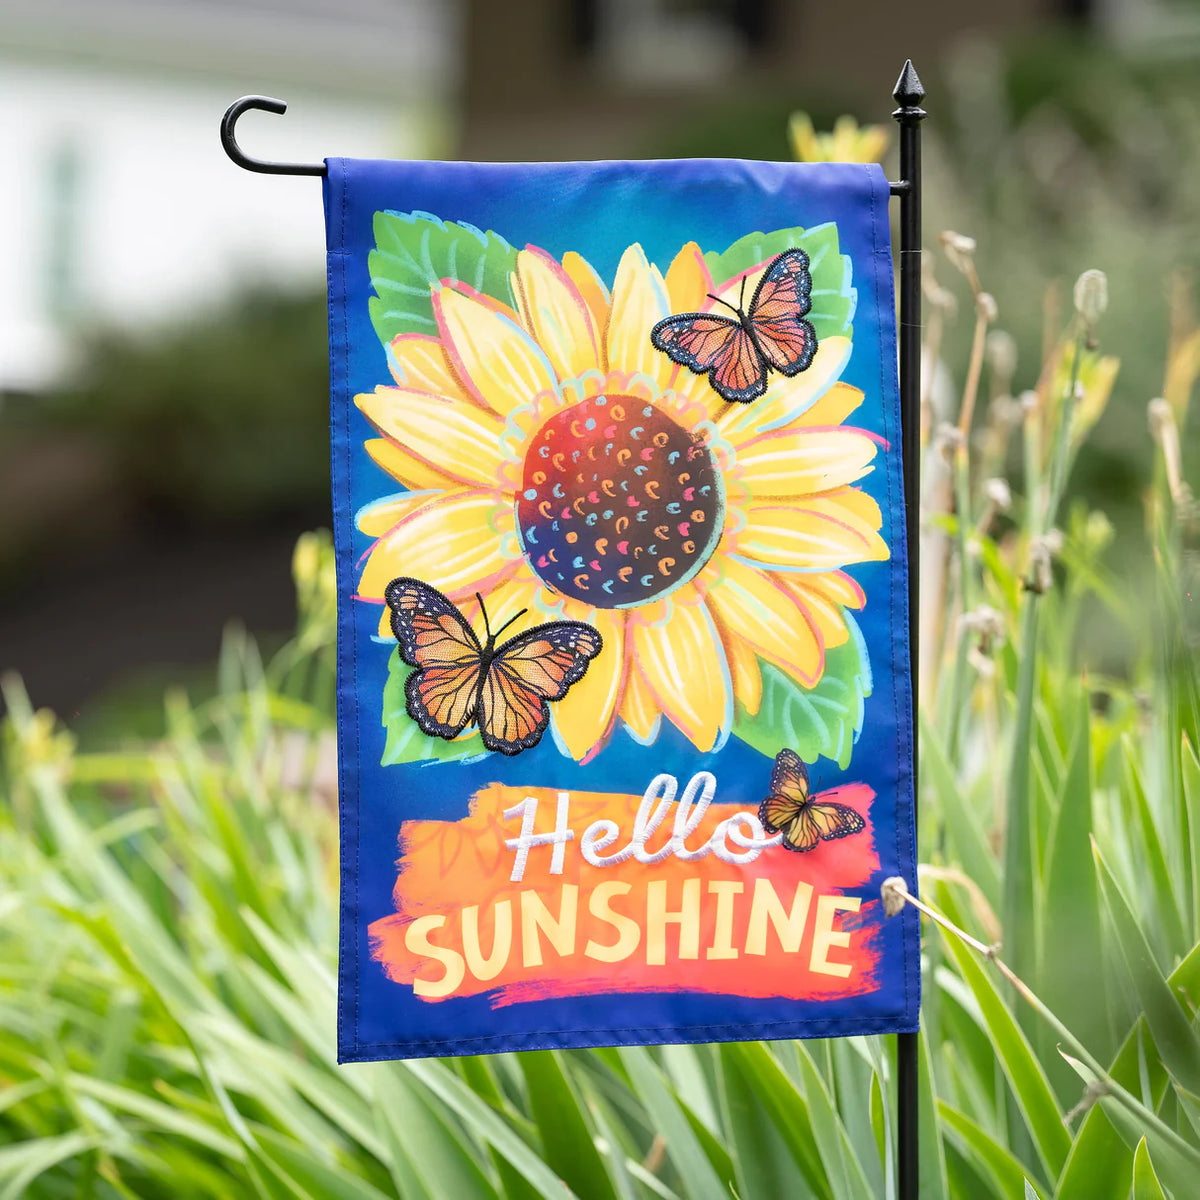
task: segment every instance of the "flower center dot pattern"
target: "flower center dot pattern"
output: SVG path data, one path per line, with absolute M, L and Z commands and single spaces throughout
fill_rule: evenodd
M 719 542 L 724 516 L 724 497 L 720 472 L 705 442 L 645 400 L 623 395 L 598 395 L 552 415 L 534 435 L 525 454 L 522 488 L 517 497 L 517 523 L 525 554 L 537 575 L 552 589 L 597 607 L 614 609 L 646 604 L 663 597 L 701 570 Z

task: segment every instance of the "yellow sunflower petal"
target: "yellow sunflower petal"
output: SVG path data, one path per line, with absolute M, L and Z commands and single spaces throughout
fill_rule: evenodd
M 737 449 L 738 478 L 754 496 L 797 496 L 820 492 L 854 482 L 868 473 L 877 449 L 876 443 L 862 432 L 846 429 L 804 429 L 786 428 L 756 437 Z
M 502 535 L 514 529 L 513 509 L 496 492 L 475 490 L 452 493 L 434 499 L 400 522 L 371 549 L 359 583 L 358 594 L 370 598 L 381 598 L 388 583 L 399 575 L 419 578 L 455 598 L 485 590 L 511 570 L 511 562 L 498 550 Z
M 733 552 L 740 558 L 771 567 L 804 571 L 829 569 L 853 562 L 888 559 L 888 548 L 873 524 L 846 502 L 847 497 L 834 493 L 801 499 L 789 504 L 751 501 L 745 506 L 747 524 L 737 535 Z
M 645 743 L 651 741 L 657 732 L 661 719 L 661 711 L 633 655 L 632 645 L 628 645 L 626 653 L 629 658 L 618 714 L 636 737 Z M 631 641 L 629 628 L 627 626 L 627 639 Z
M 735 699 L 740 703 L 748 715 L 753 716 L 759 711 L 762 695 L 762 677 L 757 655 L 747 642 L 726 628 L 714 606 L 710 605 L 727 657 Z
M 601 367 L 595 328 L 589 308 L 571 279 L 559 264 L 543 251 L 528 247 L 518 253 L 514 281 L 522 320 L 527 330 L 545 353 L 560 379 L 569 379 Z
M 832 571 L 806 575 L 803 581 L 804 587 L 817 591 L 839 605 L 855 609 L 862 609 L 866 602 L 866 596 L 860 584 L 844 571 Z
M 691 586 L 687 584 L 671 597 L 675 601 L 670 619 L 662 627 L 631 621 L 634 654 L 647 684 L 660 710 L 703 752 L 712 749 L 730 728 L 732 717 L 732 687 L 724 650 L 707 606 Z
M 379 386 L 374 393 L 355 396 L 355 403 L 374 426 L 403 446 L 408 453 L 432 465 L 435 461 L 439 469 L 451 478 L 469 486 L 494 485 L 502 459 L 500 440 L 504 425 L 497 417 L 470 404 L 423 393 Z
M 614 282 L 611 314 L 606 340 L 609 369 L 632 373 L 643 372 L 666 387 L 674 371 L 674 365 L 666 355 L 655 349 L 650 340 L 651 329 L 669 313 L 664 281 L 656 268 L 649 264 L 640 245 L 634 244 L 626 249 L 620 261 Z
M 459 485 L 451 477 L 424 461 L 417 458 L 389 438 L 365 439 L 364 448 L 369 456 L 376 464 L 410 490 L 423 491 L 431 489 L 453 488 Z
M 665 282 L 672 314 L 699 310 L 714 289 L 714 285 L 699 245 L 693 241 L 683 246 L 673 260 L 665 276 Z
M 829 337 L 820 341 L 812 362 L 808 368 L 791 378 L 776 374 L 770 375 L 767 391 L 761 398 L 748 405 L 730 405 L 717 419 L 718 430 L 736 447 L 755 436 L 783 426 L 800 417 L 817 402 L 836 381 L 849 358 L 852 347 L 850 340 L 844 337 Z
M 395 336 L 389 345 L 389 369 L 399 387 L 454 398 L 470 398 L 448 363 L 441 341 L 432 335 L 413 333 L 406 333 Z
M 543 392 L 554 390 L 557 384 L 553 369 L 543 352 L 515 320 L 481 298 L 466 295 L 452 287 L 445 286 L 432 292 L 433 310 L 452 367 L 473 396 L 502 417 Z
M 842 606 L 817 589 L 809 585 L 810 575 L 798 573 L 789 574 L 780 572 L 773 575 L 774 582 L 794 599 L 815 627 L 826 650 L 843 644 L 849 639 L 849 632 Z
M 801 414 L 788 423 L 790 428 L 826 426 L 830 427 L 839 425 L 862 404 L 865 395 L 861 390 L 839 380 L 825 394 Z
M 626 672 L 626 613 L 620 610 L 594 609 L 589 620 L 598 630 L 603 640 L 602 650 L 590 663 L 583 678 L 572 686 L 565 697 L 552 706 L 552 718 L 559 737 L 575 761 L 583 761 L 601 743 L 610 731 L 616 716 Z
M 562 268 L 575 286 L 591 314 L 593 326 L 597 333 L 601 357 L 605 354 L 604 335 L 608 325 L 611 301 L 608 290 L 590 263 L 575 251 L 568 251 L 562 257 Z M 601 365 L 602 370 L 608 370 L 608 364 L 605 360 Z
M 543 618 L 534 608 L 534 598 L 539 585 L 522 559 L 512 563 L 510 573 L 491 584 L 486 590 L 481 589 L 487 614 L 486 623 L 473 595 L 465 597 L 461 603 L 468 618 L 474 625 L 481 641 L 485 639 L 487 627 L 498 630 L 509 621 L 514 622 L 503 632 L 502 639 L 506 640 L 541 622 Z
M 498 627 L 527 604 L 534 585 L 526 578 L 520 577 L 519 564 L 513 563 L 510 568 L 512 573 L 509 578 L 492 584 L 485 598 L 488 615 L 493 627 Z M 473 597 L 464 597 L 459 602 L 465 618 L 473 627 L 482 640 L 485 630 L 477 605 Z M 394 633 L 391 623 L 391 609 L 384 603 L 379 621 L 378 630 L 380 637 L 392 637 Z M 518 633 L 521 628 L 536 622 L 521 616 L 510 629 Z
M 724 579 L 708 594 L 708 603 L 713 607 L 721 625 L 731 636 L 752 647 L 759 656 L 774 664 L 802 683 L 811 686 L 820 678 L 824 664 L 823 647 L 815 629 L 792 595 L 781 589 L 767 573 L 730 558 L 725 564 Z
M 403 519 L 439 493 L 426 491 L 386 497 L 363 507 L 356 515 L 356 525 L 360 531 L 372 537 L 379 537 L 385 534 Z
M 879 505 L 867 492 L 851 487 L 837 487 L 819 496 L 810 497 L 812 501 L 820 500 L 832 506 L 839 506 L 850 511 L 873 530 L 880 530 L 882 523 L 882 515 Z

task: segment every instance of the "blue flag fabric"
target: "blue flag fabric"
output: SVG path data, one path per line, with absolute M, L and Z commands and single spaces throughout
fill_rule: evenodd
M 338 718 L 342 863 L 338 1051 L 342 1061 L 559 1047 L 845 1035 L 917 1028 L 920 934 L 914 912 L 886 920 L 878 894 L 887 875 L 914 876 L 907 579 L 887 181 L 878 167 L 701 160 L 523 165 L 330 160 L 325 191 L 330 305 L 332 460 L 338 599 Z

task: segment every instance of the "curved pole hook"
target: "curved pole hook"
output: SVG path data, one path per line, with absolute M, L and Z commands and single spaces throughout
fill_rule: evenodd
M 230 159 L 237 165 L 251 172 L 281 175 L 325 176 L 328 168 L 323 164 L 286 163 L 265 161 L 247 156 L 236 141 L 235 126 L 241 115 L 248 110 L 254 109 L 279 114 L 286 113 L 287 102 L 268 97 L 251 95 L 240 98 L 228 107 L 222 119 L 220 129 L 222 146 Z

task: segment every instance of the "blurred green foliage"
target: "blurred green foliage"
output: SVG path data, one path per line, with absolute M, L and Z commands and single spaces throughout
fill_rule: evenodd
M 1105 328 L 1106 347 L 1122 360 L 1125 403 L 1111 405 L 1077 465 L 1076 490 L 1104 509 L 1119 531 L 1119 554 L 1138 555 L 1139 488 L 1148 464 L 1143 404 L 1162 391 L 1172 288 L 1200 268 L 1200 75 L 1192 59 L 1135 58 L 1070 30 L 1008 42 L 964 41 L 941 62 L 917 62 L 926 90 L 924 223 L 927 248 L 947 226 L 972 235 L 979 243 L 978 266 L 999 306 L 999 326 L 1014 336 L 1018 355 L 1014 390 L 1035 387 L 1045 345 L 1054 340 L 1071 302 L 1065 290 L 1083 262 L 1107 272 L 1112 297 Z M 798 86 L 786 99 L 752 92 L 720 98 L 686 125 L 647 147 L 647 153 L 786 158 L 785 119 L 791 109 L 805 110 L 817 128 L 831 128 L 838 112 L 853 111 L 864 122 L 884 122 L 891 107 L 884 78 L 878 96 L 851 102 L 835 89 Z M 962 319 L 948 329 L 942 349 L 952 374 L 961 377 L 969 354 L 973 326 L 968 302 Z M 1184 449 L 1189 463 L 1200 450 L 1200 437 L 1192 430 Z M 1062 284 L 1047 314 L 1046 284 Z M 884 165 L 896 177 L 894 146 Z
M 136 509 L 185 524 L 264 521 L 286 516 L 325 520 L 328 509 L 328 346 L 324 297 L 253 293 L 183 324 L 139 336 L 109 331 L 91 335 L 83 346 L 74 385 L 48 400 L 42 419 L 50 428 L 88 431 L 105 446 Z
M 0 1199 L 250 1197 L 260 1200 L 690 1200 L 871 1199 L 895 1195 L 896 1039 L 632 1047 L 336 1066 L 337 821 L 333 718 L 336 596 L 330 538 L 308 534 L 293 555 L 299 619 L 296 637 L 264 663 L 251 639 L 232 629 L 204 699 L 168 691 L 164 735 L 113 751 L 88 750 L 6 678 L 9 719 L 0 726 L 0 1090 Z M 1154 405 L 1140 440 L 1158 450 L 1145 508 L 1153 570 L 1145 581 L 1111 574 L 1107 525 L 1070 498 L 1070 473 L 1110 390 L 1085 319 L 1066 328 L 1036 402 L 977 442 L 956 442 L 953 489 L 929 507 L 925 562 L 946 561 L 948 586 L 923 593 L 936 627 L 922 701 L 920 866 L 923 897 L 978 940 L 926 924 L 919 1092 L 922 1200 L 1125 1200 L 1132 1195 L 1192 1200 L 1200 1169 L 1200 628 L 1191 603 L 1200 573 L 1200 511 L 1179 466 L 1178 437 L 1189 421 L 1187 397 Z M 1131 680 L 1080 674 L 1073 651 L 1091 599 L 1110 609 L 1138 646 Z M 1011 441 L 1035 486 L 999 502 L 987 479 Z M 978 380 L 969 376 L 958 399 L 966 411 Z

